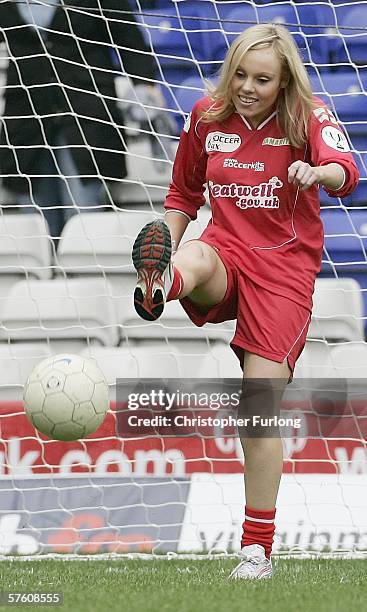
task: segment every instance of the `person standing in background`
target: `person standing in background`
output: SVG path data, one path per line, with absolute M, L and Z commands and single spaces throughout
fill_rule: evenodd
M 0 170 L 4 188 L 14 195 L 14 201 L 25 211 L 34 212 L 36 207 L 40 207 L 48 223 L 52 238 L 58 238 L 67 219 L 78 210 L 99 210 L 109 196 L 106 181 L 120 180 L 126 176 L 126 146 L 123 127 L 123 116 L 116 100 L 115 78 L 118 74 L 116 55 L 119 59 L 121 72 L 131 77 L 134 84 L 144 84 L 152 90 L 155 71 L 153 56 L 146 47 L 142 33 L 134 19 L 128 0 L 57 0 L 43 4 L 27 1 L 26 3 L 6 2 L 0 4 L 0 34 L 7 47 L 9 63 L 5 93 L 5 106 L 0 135 Z

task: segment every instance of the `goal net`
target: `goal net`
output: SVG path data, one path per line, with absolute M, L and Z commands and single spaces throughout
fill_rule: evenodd
M 344 125 L 362 177 L 355 193 L 341 201 L 320 190 L 325 236 L 322 270 L 316 284 L 313 317 L 308 339 L 283 405 L 284 416 L 294 419 L 284 430 L 284 473 L 278 501 L 275 552 L 291 554 L 324 553 L 359 555 L 366 549 L 366 412 L 367 346 L 365 342 L 367 201 L 367 52 L 367 2 L 272 2 L 192 0 L 132 0 L 130 4 L 113 0 L 29 0 L 17 3 L 0 0 L 0 92 L 1 96 L 0 337 L 0 555 L 80 554 L 237 553 L 245 503 L 243 485 L 244 459 L 239 439 L 219 427 L 179 436 L 163 430 L 126 431 L 126 390 L 205 391 L 218 395 L 230 380 L 241 386 L 241 370 L 229 347 L 235 323 L 193 327 L 178 302 L 169 303 L 161 320 L 150 324 L 137 318 L 131 300 L 134 283 L 131 249 L 136 234 L 147 221 L 161 216 L 180 132 L 193 103 L 204 94 L 207 79 L 214 80 L 229 44 L 249 24 L 272 21 L 284 24 L 294 35 L 308 69 L 314 91 Z M 45 357 L 59 353 L 78 353 L 96 358 L 110 385 L 111 408 L 103 425 L 88 439 L 66 443 L 45 438 L 34 429 L 24 414 L 21 391 L 32 368 Z M 200 235 L 210 219 L 209 200 L 186 232 L 184 241 Z

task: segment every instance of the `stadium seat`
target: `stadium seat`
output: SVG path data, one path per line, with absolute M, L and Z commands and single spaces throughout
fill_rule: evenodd
M 349 196 L 343 198 L 343 204 L 347 206 L 357 206 L 364 205 L 367 201 L 367 116 L 366 93 L 366 77 L 362 77 L 358 71 L 352 69 L 348 72 L 326 74 L 313 71 L 310 77 L 313 92 L 324 101 L 343 125 L 349 137 L 349 141 L 361 174 L 361 180 L 355 191 Z M 320 198 L 322 205 L 339 206 L 339 200 L 328 196 L 324 190 L 320 188 Z
M 323 211 L 321 215 L 323 220 L 325 237 L 324 251 L 322 267 L 319 277 L 326 277 L 353 278 L 358 282 L 362 289 L 362 294 L 364 306 L 364 316 L 367 317 L 367 214 L 362 210 L 351 210 L 340 209 Z
M 72 275 L 100 275 L 104 273 L 110 275 L 119 275 L 134 272 L 131 259 L 132 246 L 138 232 L 146 224 L 159 216 L 149 211 L 127 211 L 125 212 L 105 212 L 87 213 L 75 215 L 68 221 L 63 230 L 57 256 L 57 261 L 60 272 Z
M 136 272 L 131 259 L 132 246 L 138 233 L 143 226 L 154 219 L 158 218 L 157 214 L 148 211 L 142 212 L 131 211 L 116 213 L 92 213 L 76 215 L 70 219 L 64 228 L 59 245 L 57 261 L 58 265 L 57 270 L 58 275 L 67 275 L 67 277 L 108 279 L 112 297 L 120 317 L 124 318 L 126 309 L 131 309 L 132 297 L 136 282 Z M 210 207 L 203 207 L 199 211 L 197 220 L 190 223 L 183 237 L 183 242 L 199 237 L 207 225 L 211 216 Z
M 367 435 L 366 428 L 367 364 L 367 343 L 363 342 L 350 342 L 333 347 L 332 352 L 332 359 L 340 380 L 343 380 L 348 393 L 348 402 L 345 406 L 344 415 L 349 416 L 348 431 L 347 437 L 360 439 L 364 441 Z
M 181 86 L 177 89 L 176 94 L 178 105 L 181 111 L 186 114 L 190 113 L 196 101 L 205 96 L 206 86 L 203 80 L 199 77 L 189 77 L 182 82 Z
M 156 9 L 141 13 L 137 18 L 140 24 L 147 45 L 153 49 L 159 65 L 158 73 L 165 70 L 166 68 L 176 70 L 178 76 L 180 71 L 187 71 L 200 73 L 199 62 L 206 60 L 206 49 L 198 18 L 199 18 L 194 2 L 185 2 L 173 6 L 167 6 L 162 9 Z
M 191 77 L 196 77 L 200 78 L 209 73 L 212 61 L 209 51 L 205 31 L 205 27 L 202 22 L 202 4 L 203 10 L 212 13 L 211 3 L 205 2 L 201 3 L 187 0 L 183 2 L 175 3 L 170 2 L 157 8 L 140 18 L 146 40 L 150 45 L 150 41 L 157 55 L 158 65 L 156 78 L 159 82 L 168 107 L 176 112 L 180 112 L 180 106 L 176 100 L 184 79 Z M 178 120 L 178 134 L 182 128 L 183 121 Z
M 365 207 L 367 203 L 367 150 L 363 153 L 355 150 L 354 154 L 355 158 L 360 174 L 360 178 L 358 186 L 355 190 L 348 198 L 344 198 L 343 201 L 346 205 L 350 204 L 352 206 L 361 206 Z M 366 135 L 366 140 L 364 146 L 365 149 L 367 149 L 367 133 Z
M 202 378 L 235 378 L 242 379 L 243 373 L 238 359 L 228 343 L 222 342 L 214 342 L 203 359 L 198 363 L 197 372 L 197 377 Z
M 365 211 L 361 210 L 355 210 L 339 209 L 334 211 L 324 210 L 320 213 L 324 226 L 325 242 L 324 247 L 323 270 L 330 274 L 335 269 L 338 275 L 342 274 L 353 275 L 353 272 L 358 271 L 367 274 L 367 215 Z
M 174 346 L 163 342 L 161 343 L 155 341 L 137 346 L 130 342 L 129 346 L 113 347 L 106 347 L 90 346 L 81 352 L 82 355 L 93 357 L 98 363 L 105 375 L 107 382 L 111 385 L 116 385 L 116 379 L 168 377 L 177 377 L 182 376 Z
M 316 279 L 313 301 L 312 319 L 308 334 L 308 338 L 325 340 L 326 341 L 364 341 L 363 302 L 361 288 L 358 282 L 351 278 L 337 279 L 323 278 L 321 279 Z
M 326 47 L 326 62 L 329 66 L 335 62 L 335 54 L 340 45 L 340 37 L 338 33 L 338 18 L 334 7 L 330 4 L 322 2 L 314 2 L 314 8 L 316 15 L 317 22 L 320 27 L 321 36 L 320 37 L 323 41 Z M 338 12 L 342 18 L 342 16 L 338 8 Z
M 232 338 L 234 331 L 234 322 L 226 322 L 219 324 L 207 324 L 202 327 L 196 327 L 190 320 L 178 301 L 172 301 L 167 304 L 163 314 L 157 321 L 149 322 L 138 318 L 132 303 L 127 304 L 124 312 L 120 313 L 121 319 L 123 337 L 130 342 L 131 340 L 154 339 L 166 339 L 170 340 L 181 339 L 194 341 L 209 340 L 224 340 L 228 342 Z
M 14 285 L 4 303 L 2 314 L 2 324 L 0 330 L 0 341 L 37 341 L 47 342 L 58 347 L 58 353 L 65 349 L 74 352 L 89 343 L 94 343 L 113 346 L 118 344 L 119 338 L 116 310 L 107 280 L 71 279 L 56 279 L 54 280 L 33 280 L 21 281 Z
M 332 358 L 332 346 L 324 340 L 312 339 L 308 339 L 302 352 L 296 364 L 294 372 L 294 378 L 314 379 L 317 378 L 332 378 L 338 376 Z
M 20 343 L 16 342 L 11 344 L 0 344 L 0 401 L 18 401 L 22 399 L 23 392 L 23 388 L 28 376 L 37 363 L 50 356 L 51 352 L 49 348 L 46 344 L 36 343 Z
M 247 28 L 258 23 L 266 23 L 271 22 L 284 24 L 292 33 L 305 61 L 312 61 L 318 63 L 324 63 L 327 59 L 327 45 L 320 35 L 320 30 L 318 26 L 314 27 L 309 26 L 317 24 L 317 16 L 311 5 L 294 7 L 286 3 L 262 6 L 251 3 L 225 2 L 218 3 L 217 14 L 218 23 L 212 20 L 205 22 L 205 16 L 203 16 L 202 27 L 206 32 L 206 39 L 210 55 L 214 58 L 213 71 L 219 68 L 230 45 L 237 36 Z M 306 24 L 304 28 L 299 24 Z M 205 7 L 201 11 L 204 13 Z
M 356 70 L 349 69 L 349 71 L 341 73 L 320 73 L 314 69 L 310 70 L 310 76 L 311 86 L 314 94 L 323 99 L 328 106 L 335 114 L 338 119 L 342 122 L 354 122 L 350 125 L 346 126 L 348 133 L 359 131 L 367 131 L 365 123 L 367 115 L 365 100 L 366 100 L 365 81 L 363 76 Z
M 339 37 L 335 52 L 334 59 L 336 63 L 341 62 L 349 63 L 352 62 L 358 65 L 367 65 L 367 34 L 365 27 L 367 20 L 367 5 L 361 2 L 354 6 L 348 5 L 336 7 L 335 8 L 341 36 Z
M 170 1 L 154 3 L 154 7 L 144 11 L 140 3 L 134 5 L 135 17 L 140 25 L 147 46 L 153 50 L 156 62 L 156 80 L 159 84 L 165 99 L 167 108 L 176 112 L 180 111 L 176 98 L 177 89 L 181 86 L 182 80 L 190 76 L 202 76 L 208 72 L 208 68 L 211 64 L 211 58 L 207 58 L 208 50 L 201 24 L 199 7 L 202 3 L 189 0 L 175 3 Z M 211 7 L 209 2 L 203 1 L 210 13 Z M 179 132 L 183 123 L 179 123 Z M 117 70 L 121 69 L 118 61 Z
M 5 297 L 14 283 L 26 277 L 31 278 L 46 279 L 50 278 L 52 273 L 51 262 L 51 241 L 48 228 L 43 216 L 36 214 L 2 214 L 0 218 L 0 298 Z
M 62 234 L 58 251 L 58 264 L 57 273 L 71 277 L 108 279 L 113 299 L 117 310 L 123 312 L 126 302 L 131 302 L 136 279 L 136 273 L 133 267 L 131 257 L 132 245 L 139 230 L 146 224 L 159 216 L 149 211 L 140 212 L 131 211 L 127 212 L 106 212 L 82 214 L 73 216 L 65 226 Z
M 351 379 L 356 378 L 362 378 L 364 382 L 367 381 L 367 343 L 363 342 L 352 342 L 333 347 L 332 352 L 332 360 L 340 376 Z
M 116 181 L 109 182 L 109 191 L 113 202 L 123 209 L 128 209 L 136 206 L 142 210 L 147 208 L 151 209 L 160 208 L 165 198 L 172 173 L 172 162 L 162 157 L 157 161 L 152 159 L 152 157 L 157 157 L 148 138 L 142 137 L 142 133 L 136 130 L 135 124 L 135 135 L 138 134 L 138 138 L 129 140 L 129 153 L 126 158 L 128 174 L 126 178 Z M 178 143 L 178 139 L 170 136 L 170 142 L 174 151 Z M 151 133 L 151 127 L 149 126 L 147 131 Z M 173 107 L 177 112 L 177 104 Z M 163 137 L 167 140 L 166 136 Z
M 81 354 L 95 358 L 103 371 L 109 384 L 116 385 L 116 379 L 141 378 L 231 378 L 242 377 L 242 372 L 237 359 L 227 343 L 221 342 L 214 342 L 209 345 L 205 342 L 195 343 L 188 341 L 179 341 L 167 342 L 156 340 L 150 341 L 144 340 L 139 343 L 130 342 L 129 346 L 113 347 L 103 347 L 91 346 L 83 350 Z
M 259 20 L 262 22 L 277 22 L 285 25 L 294 37 L 298 47 L 305 62 L 312 62 L 318 64 L 322 64 L 328 62 L 328 48 L 327 43 L 321 35 L 322 31 L 318 25 L 317 14 L 312 3 L 292 6 L 291 3 L 274 4 L 270 3 L 265 6 L 259 6 Z
M 220 68 L 226 53 L 230 45 L 236 37 L 246 28 L 259 22 L 257 10 L 255 6 L 248 4 L 244 4 L 238 7 L 238 3 L 226 2 L 217 4 L 216 14 L 211 15 L 211 20 L 206 20 L 205 8 L 202 11 L 202 28 L 205 32 L 205 40 L 209 55 L 212 61 L 211 72 L 216 72 Z
M 365 3 L 357 2 L 346 2 L 342 0 L 339 3 L 335 0 L 329 4 L 325 2 L 315 2 L 315 10 L 317 14 L 317 19 L 324 33 L 325 38 L 329 51 L 330 62 L 338 71 L 349 70 L 351 61 L 357 64 L 365 65 L 367 56 L 367 35 L 363 31 L 363 25 L 366 23 L 367 7 Z

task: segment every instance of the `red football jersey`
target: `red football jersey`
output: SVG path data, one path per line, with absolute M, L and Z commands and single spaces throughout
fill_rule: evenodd
M 174 164 L 172 180 L 165 203 L 165 209 L 181 210 L 195 220 L 199 208 L 205 203 L 204 191 L 207 183 L 213 218 L 200 238 L 206 242 L 228 251 L 238 267 L 255 282 L 276 294 L 289 298 L 304 306 L 310 307 L 315 277 L 320 268 L 323 243 L 323 228 L 320 216 L 318 185 L 302 191 L 288 181 L 288 168 L 295 160 L 303 160 L 314 166 L 337 162 L 345 169 L 344 185 L 336 192 L 327 191 L 329 195 L 343 197 L 351 193 L 358 183 L 359 174 L 345 136 L 334 117 L 321 100 L 315 99 L 318 106 L 313 112 L 309 125 L 308 144 L 302 149 L 293 148 L 278 126 L 275 111 L 254 130 L 246 118 L 235 112 L 224 122 L 205 123 L 200 113 L 212 103 L 209 98 L 203 98 L 196 103 L 184 126 Z

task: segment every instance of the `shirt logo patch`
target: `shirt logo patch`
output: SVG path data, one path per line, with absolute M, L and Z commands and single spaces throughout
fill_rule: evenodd
M 220 197 L 227 198 L 238 198 L 235 203 L 240 209 L 255 208 L 268 208 L 270 209 L 279 208 L 279 198 L 274 194 L 274 190 L 283 187 L 283 182 L 276 176 L 271 178 L 268 182 L 264 182 L 254 186 L 240 185 L 234 183 L 222 185 L 209 182 L 209 188 L 211 193 L 214 198 Z
M 283 138 L 279 139 L 270 137 L 268 137 L 263 140 L 262 145 L 279 146 L 286 146 L 290 144 L 289 139 L 287 138 Z
M 217 131 L 218 132 L 211 132 L 207 135 L 205 145 L 206 152 L 224 152 L 228 153 L 233 152 L 239 148 L 242 143 L 241 137 L 237 134 L 229 134 Z
M 313 112 L 316 117 L 321 124 L 325 121 L 329 121 L 335 124 L 337 124 L 338 123 L 334 116 L 328 108 L 324 107 L 321 107 L 314 109 Z
M 265 170 L 265 162 L 256 161 L 247 163 L 243 162 L 239 162 L 236 158 L 226 158 L 223 163 L 223 167 L 231 168 L 235 168 L 253 170 L 259 172 Z
M 337 128 L 333 126 L 325 126 L 322 130 L 321 135 L 323 140 L 327 145 L 336 150 L 342 152 L 349 152 L 350 148 L 347 140 L 344 134 Z

